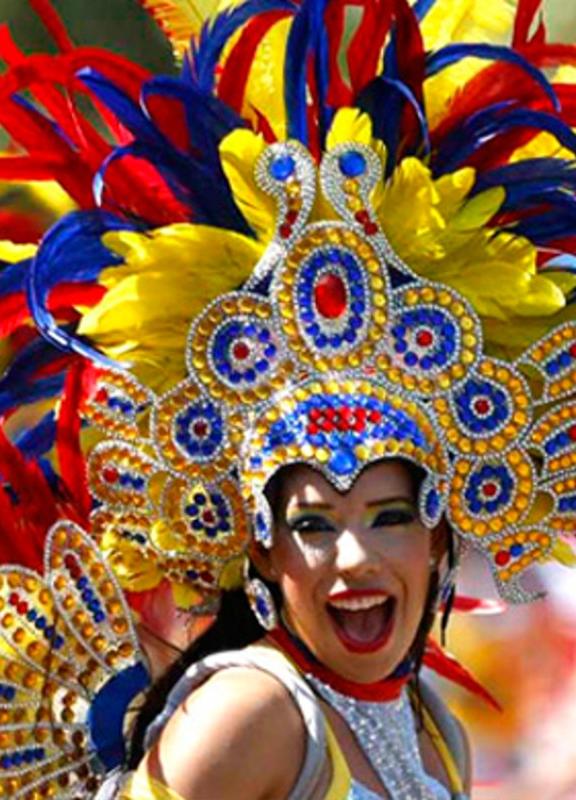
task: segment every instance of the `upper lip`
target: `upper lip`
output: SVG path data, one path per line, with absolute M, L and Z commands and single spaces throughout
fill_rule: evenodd
M 366 609 L 382 603 L 392 596 L 390 593 L 380 589 L 351 589 L 328 595 L 327 603 L 333 607 L 352 610 L 357 610 Z

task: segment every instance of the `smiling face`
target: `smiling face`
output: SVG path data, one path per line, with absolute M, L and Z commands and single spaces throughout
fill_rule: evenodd
M 275 500 L 276 527 L 273 548 L 257 556 L 256 563 L 265 576 L 278 583 L 284 599 L 284 613 L 288 624 L 319 660 L 342 677 L 359 682 L 371 682 L 390 675 L 406 655 L 415 638 L 423 613 L 428 591 L 432 550 L 432 535 L 419 521 L 412 475 L 401 461 L 382 461 L 364 470 L 348 493 L 340 494 L 316 470 L 300 465 L 291 467 L 279 481 L 279 493 Z

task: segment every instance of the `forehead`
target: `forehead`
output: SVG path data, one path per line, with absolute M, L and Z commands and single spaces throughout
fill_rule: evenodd
M 394 497 L 413 497 L 414 491 L 413 479 L 409 467 L 400 461 L 381 461 L 366 468 L 358 477 L 348 492 L 338 492 L 320 472 L 306 465 L 294 465 L 282 471 L 278 476 L 277 497 L 271 500 L 279 500 L 286 506 L 290 503 L 302 502 L 307 504 L 316 503 L 335 505 L 353 503 L 369 503 Z

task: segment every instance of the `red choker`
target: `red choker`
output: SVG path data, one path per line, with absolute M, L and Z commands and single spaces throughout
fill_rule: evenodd
M 345 679 L 317 661 L 298 640 L 294 638 L 283 628 L 278 627 L 268 633 L 268 637 L 291 659 L 302 672 L 311 674 L 341 694 L 365 701 L 378 702 L 389 701 L 397 699 L 411 677 L 411 673 L 398 677 L 391 677 L 369 684 L 359 683 Z

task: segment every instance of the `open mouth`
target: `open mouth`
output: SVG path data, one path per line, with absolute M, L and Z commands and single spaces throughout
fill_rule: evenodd
M 392 596 L 380 594 L 365 594 L 345 593 L 329 600 L 326 607 L 334 628 L 335 632 L 342 643 L 349 651 L 359 653 L 368 653 L 373 652 L 385 646 L 391 636 L 395 621 L 396 599 Z

